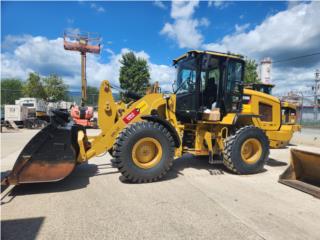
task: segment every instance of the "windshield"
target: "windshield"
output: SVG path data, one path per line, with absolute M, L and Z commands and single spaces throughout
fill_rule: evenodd
M 196 62 L 196 58 L 192 57 L 181 60 L 176 64 L 177 70 L 177 80 L 176 80 L 174 85 L 174 89 L 173 89 L 175 93 L 183 93 L 192 92 L 195 90 L 196 82 L 196 69 L 197 65 Z

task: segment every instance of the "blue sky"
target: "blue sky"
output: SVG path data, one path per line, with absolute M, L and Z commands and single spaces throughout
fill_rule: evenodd
M 97 32 L 102 36 L 103 51 L 100 56 L 90 56 L 88 60 L 88 82 L 92 85 L 98 85 L 101 80 L 106 78 L 115 83 L 117 82 L 118 61 L 121 53 L 131 50 L 148 60 L 152 71 L 151 75 L 154 81 L 158 80 L 167 88 L 174 77 L 174 70 L 170 68 L 173 59 L 188 50 L 193 48 L 223 51 L 229 50 L 245 55 L 258 61 L 264 57 L 270 57 L 275 60 L 315 52 L 320 46 L 314 43 L 314 39 L 320 36 L 319 23 L 313 23 L 310 27 L 315 33 L 304 33 L 296 39 L 297 32 L 310 30 L 300 28 L 311 22 L 320 22 L 313 17 L 319 13 L 320 4 L 313 2 L 223 2 L 219 1 L 201 2 L 196 1 L 179 3 L 155 1 L 145 2 L 96 2 L 77 1 L 73 2 L 1 2 L 2 51 L 1 55 L 2 63 L 1 77 L 19 77 L 23 79 L 29 71 L 36 71 L 43 75 L 54 71 L 63 76 L 72 88 L 78 88 L 80 84 L 79 78 L 80 70 L 78 55 L 63 50 L 61 39 L 64 29 L 70 29 Z M 319 66 L 319 55 L 315 58 L 306 59 L 302 62 L 297 62 L 274 66 L 274 78 L 279 87 L 284 86 L 287 78 L 297 78 L 290 81 L 293 88 L 300 89 L 304 81 L 310 81 L 315 67 Z M 300 18 L 295 17 L 302 11 L 306 15 Z M 307 75 L 301 73 L 311 71 Z M 266 31 L 271 31 L 267 36 Z M 273 21 L 278 21 L 276 25 Z
M 151 60 L 159 64 L 170 64 L 172 59 L 184 53 L 186 49 L 179 49 L 175 44 L 159 34 L 164 24 L 170 20 L 170 2 L 163 2 L 166 9 L 159 8 L 152 1 L 148 2 L 95 2 L 96 6 L 100 7 L 101 10 L 91 7 L 92 2 L 4 2 L 2 8 L 2 41 L 6 35 L 20 35 L 29 34 L 35 36 L 45 36 L 51 39 L 61 37 L 64 29 L 71 28 L 77 28 L 84 31 L 97 32 L 102 36 L 104 45 L 116 52 L 120 51 L 123 48 L 129 48 L 138 51 L 144 50 L 151 56 Z M 247 2 L 229 3 L 225 8 L 208 7 L 208 2 L 200 2 L 200 5 L 194 17 L 206 17 L 214 26 L 201 28 L 202 33 L 208 41 L 213 41 L 221 39 L 224 36 L 233 32 L 236 24 L 251 23 L 250 29 L 265 19 L 267 15 L 282 10 L 286 8 L 287 2 Z M 103 59 L 108 57 L 108 54 L 103 53 Z

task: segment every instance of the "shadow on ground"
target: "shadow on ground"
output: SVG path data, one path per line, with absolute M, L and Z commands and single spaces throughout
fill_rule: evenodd
M 210 175 L 235 174 L 232 172 L 224 166 L 221 159 L 217 159 L 215 164 L 209 164 L 208 159 L 209 158 L 204 156 L 202 157 L 196 157 L 192 155 L 186 155 L 181 158 L 175 160 L 172 169 L 171 169 L 163 180 L 169 180 L 177 177 L 180 175 L 184 176 L 183 171 L 183 170 L 187 168 L 194 168 L 200 170 L 207 170 L 207 174 Z M 288 163 L 284 162 L 270 158 L 269 158 L 267 162 L 266 163 L 267 166 L 273 167 L 277 167 L 286 166 L 287 164 Z M 260 173 L 266 172 L 268 170 L 264 168 L 265 169 L 262 169 Z
M 180 176 L 184 176 L 183 170 L 189 168 L 200 170 L 206 170 L 203 174 L 214 175 L 222 175 L 226 173 L 231 173 L 221 162 L 221 160 L 217 159 L 214 164 L 209 164 L 209 160 L 208 157 L 204 156 L 198 157 L 200 156 L 195 156 L 187 154 L 182 157 L 175 160 L 174 160 L 172 168 L 162 180 L 163 181 L 170 180 L 176 178 Z
M 37 236 L 42 224 L 43 224 L 44 218 L 45 217 L 38 217 L 34 218 L 26 218 L 22 219 L 6 220 L 1 221 L 1 239 L 12 240 L 23 239 L 28 240 L 32 240 L 36 239 Z
M 299 146 L 296 144 L 290 143 L 286 146 Z
M 226 173 L 232 173 L 221 163 L 223 162 L 219 159 L 215 159 L 215 160 L 214 164 L 209 164 L 209 161 L 208 156 L 194 156 L 190 154 L 186 154 L 182 157 L 174 160 L 173 162 L 173 166 L 172 167 L 167 173 L 160 181 L 165 181 L 172 180 L 179 177 L 179 176 L 183 176 L 186 175 L 182 172 L 186 169 L 191 168 L 191 169 L 204 170 L 203 174 L 214 175 L 222 175 Z M 127 183 L 130 184 L 130 181 L 129 181 L 121 176 L 119 178 L 123 183 Z
M 90 178 L 96 176 L 106 175 L 118 173 L 118 171 L 112 168 L 110 164 L 98 164 L 100 165 L 93 164 L 83 163 L 85 164 L 78 165 L 72 173 L 64 179 L 60 181 L 56 182 L 41 183 L 27 184 L 23 184 L 15 186 L 8 195 L 9 197 L 13 197 L 21 195 L 38 194 L 44 193 L 59 192 L 69 191 L 84 188 L 90 183 Z M 10 202 L 12 199 L 6 202 L 2 202 L 2 204 Z M 110 171 L 106 171 L 107 168 L 110 168 Z
M 235 174 L 224 166 L 221 159 L 215 159 L 215 164 L 209 164 L 208 157 L 206 156 L 194 156 L 190 154 L 187 154 L 182 157 L 174 160 L 172 168 L 169 171 L 160 181 L 166 181 L 174 179 L 180 176 L 184 176 L 183 170 L 189 168 L 200 170 L 206 170 L 208 175 L 212 175 Z M 269 158 L 266 164 L 267 166 L 274 167 L 286 166 L 288 163 Z M 121 176 L 118 178 L 124 183 L 129 183 L 131 182 Z M 268 170 L 263 168 L 260 173 L 266 172 Z M 207 174 L 204 171 L 203 174 Z
M 87 187 L 90 182 L 90 177 L 120 173 L 111 163 L 95 165 L 97 164 L 93 164 L 83 163 L 85 164 L 78 165 L 72 173 L 64 179 L 57 182 L 45 183 L 23 184 L 14 187 L 8 195 L 9 200 L 0 202 L 3 204 L 9 203 L 16 196 L 23 195 L 70 191 Z M 215 176 L 213 175 L 234 174 L 226 168 L 222 163 L 221 159 L 216 159 L 214 164 L 209 164 L 208 157 L 198 157 L 187 154 L 182 157 L 175 160 L 172 167 L 166 175 L 161 181 L 166 181 L 174 179 L 184 175 L 184 169 L 191 168 L 199 170 L 207 170 L 202 173 Z M 287 163 L 273 159 L 269 159 L 266 164 L 267 165 L 273 167 L 278 167 L 287 165 Z M 125 183 L 129 183 L 128 181 L 120 176 L 120 180 Z M 267 171 L 265 168 L 261 172 Z M 6 172 L 0 174 L 4 175 Z
M 267 162 L 266 163 L 267 166 L 275 167 L 279 167 L 288 165 L 287 163 L 282 161 L 276 160 L 272 158 L 269 158 Z

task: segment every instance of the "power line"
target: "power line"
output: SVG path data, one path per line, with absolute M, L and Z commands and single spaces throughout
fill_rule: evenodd
M 315 53 L 304 55 L 299 56 L 290 58 L 277 60 L 272 62 L 273 63 L 285 62 L 294 60 L 304 58 L 313 56 L 318 55 L 320 54 L 320 52 L 315 52 Z

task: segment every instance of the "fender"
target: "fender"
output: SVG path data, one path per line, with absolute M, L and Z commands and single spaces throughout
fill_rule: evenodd
M 168 130 L 171 134 L 174 140 L 175 146 L 176 148 L 180 147 L 181 143 L 180 137 L 179 136 L 176 130 L 172 125 L 170 122 L 165 119 L 158 117 L 160 116 L 154 115 L 145 115 L 141 117 L 144 120 L 156 122 L 161 124 L 168 129 Z

